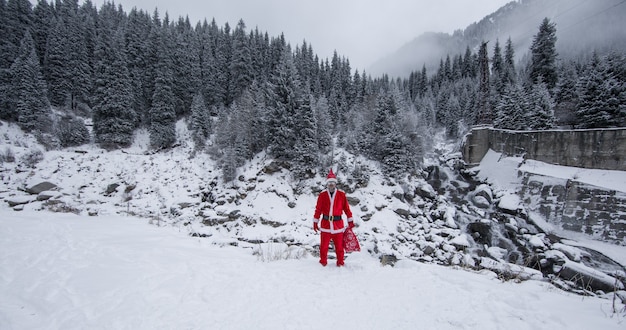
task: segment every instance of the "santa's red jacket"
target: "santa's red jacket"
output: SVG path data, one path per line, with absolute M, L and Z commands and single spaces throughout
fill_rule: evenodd
M 334 234 L 343 232 L 345 229 L 344 222 L 341 216 L 344 211 L 348 218 L 348 222 L 352 222 L 353 220 L 351 211 L 344 191 L 335 188 L 335 192 L 331 195 L 329 191 L 325 190 L 320 193 L 317 200 L 314 216 L 314 221 L 315 223 L 319 222 L 321 217 L 320 231 Z M 332 206 L 332 215 L 330 211 Z

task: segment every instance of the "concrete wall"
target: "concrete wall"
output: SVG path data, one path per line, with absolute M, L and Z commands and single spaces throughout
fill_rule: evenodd
M 588 168 L 626 171 L 626 128 L 614 129 L 531 131 L 514 131 L 494 129 L 490 127 L 476 127 L 466 136 L 462 146 L 463 159 L 469 164 L 478 164 L 489 149 L 511 156 L 523 156 L 527 159 L 531 159 L 559 165 Z M 550 178 L 528 173 L 520 173 L 523 177 L 523 189 L 518 192 L 522 200 L 529 210 L 537 212 L 545 217 L 547 221 L 564 229 L 587 234 L 596 238 L 620 244 L 626 244 L 626 193 L 608 190 L 566 179 Z
M 586 168 L 626 171 L 626 128 L 575 130 L 518 131 L 495 129 L 491 127 L 475 127 L 465 138 L 462 149 L 463 157 L 467 164 L 478 164 L 482 159 L 489 149 L 511 156 L 522 156 L 526 158 L 553 164 Z

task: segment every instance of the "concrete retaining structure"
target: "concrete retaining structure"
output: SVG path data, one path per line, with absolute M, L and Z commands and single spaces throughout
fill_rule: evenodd
M 528 209 L 540 214 L 550 223 L 563 229 L 586 234 L 600 240 L 626 245 L 626 193 L 604 189 L 590 185 L 566 179 L 550 178 L 535 174 L 523 173 L 523 189 L 518 193 Z
M 490 149 L 508 156 L 522 156 L 526 159 L 531 159 L 557 165 L 598 169 L 626 171 L 626 128 L 577 130 L 521 131 L 514 131 L 495 129 L 491 127 L 475 127 L 465 138 L 462 145 L 463 160 L 470 165 L 478 164 Z M 523 186 L 518 195 L 529 210 L 539 213 L 550 223 L 563 229 L 587 234 L 595 238 L 626 246 L 626 193 L 602 188 L 566 179 L 550 178 L 535 174 L 519 172 L 523 179 Z
M 466 136 L 463 142 L 462 151 L 464 161 L 468 164 L 478 164 L 482 159 L 489 149 L 511 156 L 522 156 L 526 158 L 558 165 L 588 168 L 626 171 L 626 128 L 570 130 L 521 131 L 501 130 L 486 126 L 473 128 Z

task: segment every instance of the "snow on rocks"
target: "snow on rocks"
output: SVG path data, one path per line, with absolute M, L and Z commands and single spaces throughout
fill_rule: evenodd
M 491 204 L 493 199 L 493 194 L 491 188 L 486 184 L 481 184 L 475 189 L 473 194 L 472 201 L 474 205 L 482 209 L 488 208 Z
M 540 271 L 530 268 L 515 264 L 508 263 L 504 262 L 500 262 L 483 256 L 480 260 L 480 266 L 486 269 L 493 271 L 498 274 L 500 278 L 507 280 L 514 279 L 522 281 L 532 279 L 539 280 L 543 279 L 543 275 Z
M 191 147 L 184 144 L 171 150 L 155 153 L 148 153 L 144 144 L 138 143 L 128 149 L 107 152 L 92 145 L 84 147 L 81 153 L 65 150 L 45 152 L 45 159 L 28 172 L 15 172 L 15 164 L 3 163 L 5 179 L 0 190 L 0 197 L 10 206 L 21 209 L 48 210 L 96 216 L 120 214 L 142 217 L 159 226 L 170 226 L 220 246 L 236 246 L 255 249 L 276 248 L 285 253 L 313 253 L 320 241 L 311 228 L 316 194 L 325 187 L 320 175 L 306 180 L 294 180 L 285 165 L 274 161 L 262 153 L 244 165 L 233 182 L 224 183 L 215 164 L 206 154 L 193 152 Z M 505 278 L 536 279 L 536 274 L 525 267 L 527 257 L 547 251 L 563 252 L 558 257 L 552 254 L 551 265 L 581 262 L 582 254 L 562 243 L 557 245 L 520 216 L 521 201 L 516 195 L 494 191 L 491 185 L 469 181 L 459 175 L 449 159 L 440 165 L 430 165 L 425 179 L 418 177 L 402 183 L 383 178 L 378 172 L 376 164 L 351 156 L 343 150 L 336 150 L 342 157 L 369 169 L 367 178 L 353 179 L 347 165 L 341 164 L 345 169 L 339 172 L 340 187 L 348 191 L 356 224 L 355 232 L 360 239 L 362 251 L 392 266 L 402 259 L 491 270 Z M 37 195 L 24 195 L 16 187 L 33 187 L 48 182 Z M 15 149 L 18 154 L 28 150 Z M 536 259 L 550 259 L 542 255 Z

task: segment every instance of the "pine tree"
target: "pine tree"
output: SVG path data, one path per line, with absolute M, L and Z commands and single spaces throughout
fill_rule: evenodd
M 515 85 L 510 85 L 500 99 L 499 103 L 496 106 L 496 115 L 493 124 L 495 128 L 517 130 L 526 130 L 528 127 L 528 115 L 531 111 L 531 106 L 528 101 L 526 94 L 523 88 L 520 84 L 513 84 Z
M 367 135 L 368 137 L 363 141 L 368 144 L 363 146 L 370 152 L 369 156 L 376 160 L 381 161 L 387 156 L 385 155 L 394 151 L 386 149 L 392 146 L 386 141 L 387 137 L 392 135 L 393 131 L 393 115 L 396 111 L 395 105 L 391 96 L 385 91 L 381 91 L 378 96 L 375 111 L 375 115 L 370 123 L 368 123 Z
M 192 102 L 191 109 L 191 116 L 190 129 L 192 132 L 192 138 L 196 144 L 196 148 L 200 148 L 204 146 L 211 132 L 211 120 L 209 110 L 202 94 L 198 92 L 194 97 Z
M 46 44 L 48 39 L 49 31 L 53 28 L 52 24 L 54 17 L 53 7 L 45 0 L 39 0 L 33 10 L 33 17 L 32 36 L 35 43 L 36 51 L 40 61 L 40 65 L 43 65 L 46 49 Z
M 50 99 L 52 104 L 58 106 L 65 106 L 76 111 L 79 105 L 88 103 L 92 81 L 92 68 L 89 62 L 89 53 L 86 42 L 84 20 L 78 13 L 78 3 L 74 0 L 65 0 L 58 9 L 57 19 L 51 22 L 52 28 L 48 40 L 46 55 L 44 59 L 45 67 L 45 75 L 50 87 Z
M 170 47 L 168 43 L 168 30 L 165 26 L 161 32 L 160 42 L 156 45 L 159 57 L 159 60 L 156 69 L 156 78 L 154 88 L 154 93 L 152 99 L 152 105 L 150 109 L 150 124 L 149 128 L 150 138 L 150 144 L 152 148 L 159 149 L 171 147 L 176 141 L 176 131 L 175 126 L 176 122 L 176 118 L 174 102 L 174 95 L 172 89 L 173 81 L 173 77 Z
M 606 58 L 602 59 L 596 54 L 594 54 L 592 61 L 581 75 L 577 85 L 578 94 L 577 125 L 578 128 L 593 128 L 616 127 L 623 126 L 626 122 L 626 85 L 620 77 L 623 72 L 623 67 L 615 69 L 608 65 Z
M 300 82 L 293 61 L 292 56 L 289 50 L 285 50 L 281 60 L 272 77 L 270 83 L 271 89 L 267 98 L 268 104 L 268 132 L 269 154 L 278 159 L 290 161 L 293 157 L 292 151 L 294 143 L 297 139 L 297 133 L 295 123 L 295 115 L 299 106 L 298 102 L 299 98 L 298 94 L 301 90 Z
M 312 178 L 315 174 L 315 170 L 319 162 L 319 151 L 316 137 L 317 127 L 317 123 L 315 120 L 315 115 L 310 104 L 310 95 L 300 96 L 299 106 L 296 110 L 296 121 L 295 126 L 298 133 L 298 139 L 295 144 L 293 149 L 294 157 L 294 175 L 296 179 Z
M 20 45 L 26 31 L 31 29 L 33 18 L 32 3 L 28 0 L 8 0 L 6 4 L 5 15 L 5 22 L 7 29 L 7 33 L 1 37 L 11 44 L 12 48 L 7 54 L 2 54 L 8 56 L 7 60 L 12 63 L 17 56 Z
M 391 176 L 399 178 L 409 170 L 410 170 L 412 162 L 406 150 L 403 137 L 398 130 L 393 127 L 388 134 L 382 137 L 381 146 L 384 151 L 381 161 L 382 167 L 384 172 Z M 391 125 L 395 127 L 395 124 Z
M 241 119 L 246 124 L 238 134 L 241 134 L 246 142 L 247 151 L 246 156 L 250 159 L 256 154 L 267 148 L 267 127 L 266 122 L 267 118 L 267 110 L 264 98 L 265 98 L 264 91 L 254 81 L 251 86 L 245 90 L 238 100 L 241 110 L 242 108 Z
M 538 83 L 533 85 L 530 97 L 531 105 L 528 128 L 538 130 L 551 129 L 555 127 L 554 102 L 547 88 L 546 84 L 540 81 Z
M 95 88 L 93 102 L 93 126 L 95 142 L 106 148 L 128 147 L 132 142 L 133 134 L 136 123 L 136 114 L 133 108 L 133 97 L 130 78 L 123 46 L 123 36 L 120 30 L 113 38 L 111 26 L 105 25 L 98 36 L 95 52 L 96 59 L 95 66 Z M 112 24 L 108 20 L 103 24 Z
M 40 70 L 39 59 L 36 54 L 34 42 L 31 36 L 30 32 L 26 31 L 23 39 L 20 45 L 19 54 L 10 69 L 12 80 L 13 93 L 12 94 L 15 98 L 12 103 L 15 104 L 15 109 L 17 116 L 17 120 L 21 128 L 28 132 L 36 131 L 43 132 L 49 132 L 52 124 L 50 104 L 46 95 L 46 85 Z
M 314 113 L 315 117 L 315 121 L 317 126 L 316 134 L 317 148 L 321 153 L 325 154 L 331 152 L 332 140 L 332 131 L 333 131 L 331 123 L 329 106 L 327 100 L 324 96 L 322 96 L 316 100 L 312 104 L 312 109 Z
M 66 92 L 70 89 L 69 78 L 69 61 L 66 57 L 67 53 L 67 40 L 66 36 L 69 32 L 62 18 L 52 20 L 52 28 L 48 40 L 48 45 L 45 57 L 45 76 L 47 81 L 50 85 L 49 91 L 51 103 L 56 106 L 62 106 L 66 100 Z
M 215 69 L 212 79 L 216 82 L 213 85 L 213 90 L 209 92 L 213 97 L 212 103 L 221 104 L 228 106 L 234 100 L 229 98 L 228 91 L 229 91 L 230 75 L 229 67 L 232 54 L 232 38 L 230 34 L 230 27 L 226 22 L 224 29 L 212 37 L 215 39 L 214 53 Z
M 209 26 L 206 21 L 205 21 L 199 32 L 200 52 L 200 79 L 203 96 L 209 106 L 217 104 L 218 100 L 216 94 L 217 86 L 217 82 L 215 78 L 217 74 L 217 69 L 215 55 L 214 37 L 213 34 L 218 32 L 213 32 L 213 29 L 217 29 L 217 27 Z M 212 24 L 216 24 L 214 20 Z
M 494 48 L 494 53 L 492 59 L 491 71 L 492 73 L 492 82 L 496 95 L 500 95 L 503 93 L 506 86 L 506 83 L 504 79 L 505 73 L 505 66 L 504 61 L 502 57 L 500 45 L 497 39 Z
M 556 120 L 559 125 L 565 125 L 573 127 L 575 119 L 576 103 L 577 105 L 578 95 L 576 90 L 576 86 L 578 79 L 578 74 L 575 63 L 571 61 L 566 63 L 561 67 L 559 81 L 557 85 L 557 92 L 555 95 L 555 114 Z
M 175 110 L 178 117 L 183 116 L 189 113 L 193 97 L 196 92 L 200 87 L 200 51 L 199 44 L 196 33 L 192 30 L 188 17 L 184 20 L 180 18 L 174 32 L 173 41 L 175 45 L 173 52 L 173 65 L 177 69 L 173 71 L 174 76 L 172 90 L 175 97 Z
M 240 20 L 233 34 L 232 43 L 232 55 L 229 66 L 229 76 L 230 80 L 229 84 L 228 99 L 233 100 L 239 97 L 247 87 L 249 87 L 253 79 L 251 54 L 250 49 L 250 43 L 245 31 L 246 26 L 242 19 Z
M 90 138 L 88 129 L 86 127 L 82 119 L 70 116 L 66 116 L 68 117 L 61 118 L 57 124 L 56 129 L 56 134 L 62 147 L 78 146 L 88 142 Z
M 132 83 L 133 107 L 137 113 L 140 126 L 147 126 L 148 122 L 148 115 L 152 94 L 148 94 L 149 86 L 153 85 L 153 81 L 148 81 L 150 75 L 147 73 L 152 71 L 151 68 L 149 42 L 152 22 L 149 14 L 134 8 L 129 12 L 125 36 L 129 75 Z
M 469 47 L 467 45 L 465 53 L 463 57 L 462 68 L 462 76 L 465 77 L 476 77 L 476 72 L 477 72 L 475 60 Z
M 13 47 L 8 38 L 0 38 L 0 119 L 9 120 L 17 120 L 10 117 L 16 113 L 11 108 L 9 101 L 11 80 L 9 69 L 12 63 L 9 56 L 15 56 L 15 54 L 9 55 Z M 0 0 L 0 35 L 5 36 L 9 35 L 9 27 L 7 23 L 7 17 L 6 0 Z
M 506 86 L 512 84 L 517 80 L 516 76 L 515 61 L 515 54 L 511 38 L 508 38 L 505 48 L 505 52 L 503 70 L 503 74 L 502 79 Z
M 491 109 L 491 105 L 489 101 L 490 97 L 489 70 L 489 63 L 487 49 L 487 42 L 483 42 L 481 45 L 478 57 L 479 57 L 479 72 L 480 72 L 478 104 L 478 109 L 477 124 L 490 124 L 493 122 L 493 118 Z
M 10 68 L 15 60 L 19 55 L 19 48 L 25 32 L 30 29 L 33 18 L 31 3 L 27 0 L 9 0 L 8 2 L 0 1 L 0 103 L 0 118 L 11 120 L 15 120 L 15 109 L 16 105 L 10 102 L 16 99 L 11 86 L 12 79 L 10 73 Z
M 531 61 L 529 73 L 532 83 L 537 83 L 541 77 L 542 81 L 546 83 L 547 87 L 551 90 L 554 89 L 557 83 L 558 77 L 556 65 L 557 54 L 556 49 L 556 43 L 557 39 L 556 34 L 556 25 L 547 18 L 544 18 L 539 28 L 538 34 L 534 36 L 531 48 Z

